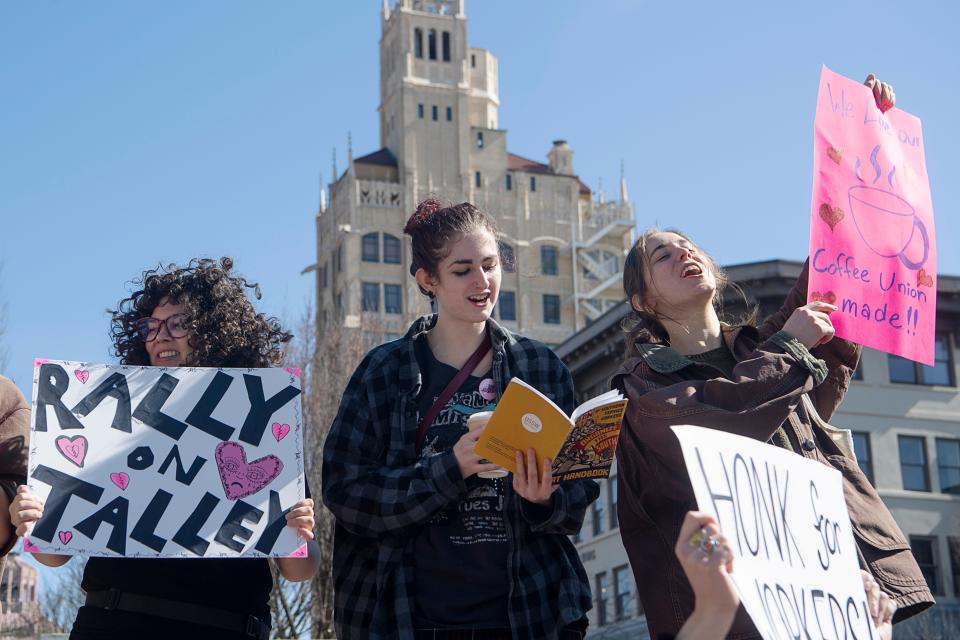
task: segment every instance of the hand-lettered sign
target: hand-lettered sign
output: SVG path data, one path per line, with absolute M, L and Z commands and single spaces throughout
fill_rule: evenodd
M 857 550 L 844 497 L 841 472 L 777 447 L 748 438 L 702 427 L 680 426 L 672 427 L 679 440 L 699 509 L 714 516 L 735 553 L 733 580 L 743 605 L 765 640 L 804 638 L 879 638 L 870 616 L 859 568 Z
M 34 368 L 33 411 L 28 482 L 32 492 L 45 502 L 44 514 L 24 541 L 25 551 L 102 556 L 153 557 L 247 557 L 290 556 L 305 543 L 285 522 L 285 511 L 304 496 L 300 377 L 284 369 L 165 368 L 103 365 L 54 360 L 37 360 Z
M 921 122 L 917 117 L 896 108 L 880 113 L 870 88 L 823 68 L 820 82 L 814 135 L 814 177 L 811 219 L 809 301 L 826 300 L 840 308 L 831 316 L 837 336 L 930 365 L 934 364 L 934 338 L 936 299 L 936 246 L 932 204 L 925 164 Z

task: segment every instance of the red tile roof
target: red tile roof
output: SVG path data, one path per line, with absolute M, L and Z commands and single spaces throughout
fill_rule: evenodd
M 558 175 L 548 165 L 508 152 L 507 157 L 507 169 L 513 171 L 519 171 L 536 174 Z M 590 194 L 592 190 L 577 176 L 571 176 L 577 179 L 580 188 L 579 191 L 582 194 Z

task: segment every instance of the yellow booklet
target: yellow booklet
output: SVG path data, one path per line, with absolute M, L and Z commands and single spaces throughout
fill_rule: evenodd
M 478 441 L 476 451 L 491 461 L 511 471 L 516 472 L 516 450 L 525 453 L 530 447 L 536 451 L 538 462 L 549 457 L 552 461 L 554 483 L 566 480 L 585 478 L 604 478 L 609 476 L 627 400 L 618 391 L 610 391 L 581 404 L 569 417 L 546 396 L 522 380 L 514 378 L 509 384 Z

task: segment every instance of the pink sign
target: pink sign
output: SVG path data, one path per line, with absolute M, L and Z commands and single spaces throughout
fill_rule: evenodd
M 814 178 L 811 214 L 809 300 L 824 300 L 840 307 L 831 317 L 839 337 L 930 365 L 934 363 L 934 344 L 936 297 L 936 246 L 932 204 L 925 164 L 920 119 L 896 108 L 880 113 L 870 88 L 823 68 L 820 82 L 814 135 Z

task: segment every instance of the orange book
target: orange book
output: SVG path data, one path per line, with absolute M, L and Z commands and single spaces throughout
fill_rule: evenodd
M 604 478 L 609 476 L 627 400 L 618 391 L 611 391 L 581 404 L 569 417 L 554 403 L 542 393 L 521 380 L 514 378 L 509 384 L 477 443 L 476 451 L 492 462 L 512 472 L 516 471 L 515 455 L 518 450 L 525 453 L 530 447 L 536 451 L 538 462 L 550 457 L 552 464 L 554 484 L 564 480 L 587 478 Z

